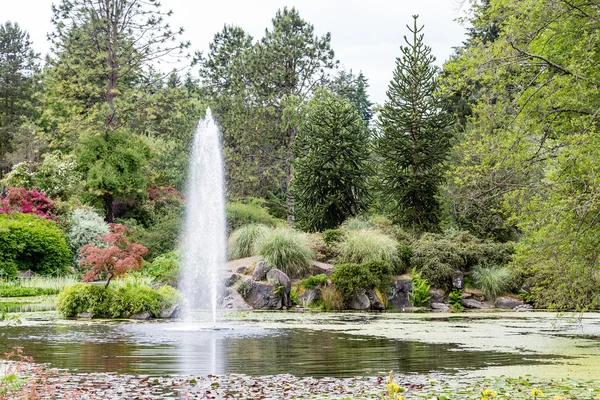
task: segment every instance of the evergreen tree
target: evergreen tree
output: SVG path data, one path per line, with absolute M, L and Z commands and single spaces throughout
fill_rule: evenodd
M 352 103 L 368 127 L 373 115 L 372 108 L 373 104 L 369 99 L 367 89 L 369 87 L 368 80 L 361 71 L 358 76 L 355 76 L 352 71 L 348 72 L 342 69 L 330 84 L 332 91 L 338 95 L 343 97 Z
M 431 48 L 423 43 L 423 26 L 417 27 L 417 16 L 413 16 L 415 25 L 408 30 L 413 34 L 410 42 L 405 36 L 406 45 L 401 47 L 402 56 L 396 60 L 396 68 L 387 92 L 388 99 L 382 108 L 379 120 L 380 134 L 377 141 L 377 152 L 381 158 L 379 173 L 382 199 L 392 206 L 395 219 L 405 226 L 421 231 L 438 229 L 440 218 L 440 205 L 437 197 L 439 188 L 444 176 L 443 166 L 447 156 L 450 145 L 449 127 L 452 122 L 451 116 L 444 108 L 444 104 L 438 95 L 437 68 L 434 64 L 435 58 L 431 53 Z
M 338 226 L 347 218 L 356 215 L 365 208 L 367 197 L 367 182 L 369 175 L 369 133 L 359 114 L 350 102 L 334 95 L 330 91 L 324 90 L 315 95 L 308 105 L 305 121 L 301 126 L 294 148 L 294 166 L 295 174 L 292 183 L 292 190 L 296 203 L 296 221 L 305 229 L 312 231 L 320 231 Z

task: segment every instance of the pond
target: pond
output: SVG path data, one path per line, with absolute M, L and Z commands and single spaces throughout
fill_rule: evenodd
M 539 324 L 538 317 L 480 316 L 446 316 L 410 315 L 262 313 L 229 314 L 216 330 L 197 324 L 167 321 L 140 322 L 122 321 L 66 321 L 55 317 L 45 320 L 25 319 L 22 325 L 3 327 L 0 331 L 0 351 L 4 352 L 15 346 L 22 346 L 36 361 L 75 372 L 110 372 L 156 376 L 195 375 L 238 373 L 256 376 L 291 373 L 296 376 L 326 377 L 381 376 L 392 370 L 403 373 L 440 373 L 447 374 L 488 371 L 533 371 L 540 368 L 550 370 L 560 364 L 575 366 L 585 357 L 595 356 L 582 343 L 597 345 L 599 334 L 578 328 L 567 330 L 557 325 Z M 599 321 L 593 318 L 585 324 L 595 327 Z M 572 343 L 572 347 L 556 346 L 559 342 Z

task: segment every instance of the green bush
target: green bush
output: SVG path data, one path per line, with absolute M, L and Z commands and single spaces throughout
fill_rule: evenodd
M 383 261 L 374 261 L 360 264 L 353 263 L 336 265 L 332 277 L 332 281 L 337 289 L 342 295 L 346 299 L 363 290 L 368 290 L 377 288 L 385 292 L 391 287 L 392 279 L 390 263 Z
M 435 287 L 449 290 L 454 271 L 459 270 L 466 272 L 476 265 L 481 264 L 506 265 L 511 260 L 514 249 L 513 243 L 499 243 L 479 239 L 465 232 L 459 232 L 442 235 L 426 233 L 416 241 L 412 243 L 412 255 L 409 262 Z
M 247 204 L 236 202 L 226 204 L 226 213 L 228 233 L 245 225 L 252 224 L 260 224 L 272 227 L 277 226 L 281 221 L 270 215 L 267 210 L 255 204 Z
M 58 289 L 49 288 L 33 287 L 7 286 L 0 286 L 0 297 L 29 297 L 49 295 L 55 295 L 59 293 Z
M 409 300 L 412 306 L 416 307 L 420 307 L 425 306 L 431 297 L 430 291 L 431 287 L 426 279 L 423 278 L 420 273 L 413 269 L 411 277 L 412 285 L 412 290 L 409 295 Z
M 64 317 L 73 317 L 80 313 L 89 312 L 92 318 L 116 318 L 138 313 L 147 312 L 153 317 L 157 317 L 164 308 L 172 305 L 178 297 L 174 288 L 156 290 L 150 287 L 138 284 L 130 284 L 116 288 L 92 284 L 76 284 L 66 289 L 60 293 L 57 303 L 57 309 Z
M 277 228 L 269 231 L 257 244 L 257 248 L 258 252 L 270 266 L 278 268 L 292 278 L 299 278 L 308 275 L 313 255 L 308 242 L 305 237 L 301 233 L 285 228 Z
M 508 267 L 494 266 L 485 266 L 477 266 L 471 271 L 471 275 L 476 288 L 480 289 L 489 300 L 495 299 L 498 295 L 510 290 L 513 285 L 513 277 L 511 272 Z
M 328 276 L 325 274 L 321 274 L 314 276 L 310 276 L 298 282 L 298 285 L 308 289 L 313 289 L 316 287 L 321 286 L 325 286 L 328 282 Z
M 250 224 L 241 227 L 232 232 L 229 238 L 228 245 L 228 255 L 229 259 L 238 259 L 257 255 L 257 242 L 264 238 L 269 230 L 267 226 L 259 224 Z
M 393 239 L 375 230 L 360 230 L 348 232 L 343 241 L 338 244 L 339 258 L 340 262 L 345 263 L 364 263 L 374 261 L 385 261 L 392 265 L 395 273 L 401 273 L 404 266 L 401 262 L 398 251 L 398 243 Z
M 154 281 L 158 283 L 164 283 L 174 285 L 178 283 L 179 269 L 181 258 L 179 254 L 175 252 L 169 252 L 156 257 L 149 265 L 142 270 L 145 275 L 153 278 Z
M 459 312 L 463 311 L 462 298 L 462 290 L 454 289 L 449 295 L 449 302 L 450 308 L 452 312 Z
M 51 274 L 56 275 L 63 274 L 71 262 L 71 253 L 64 235 L 54 222 L 31 214 L 13 213 L 9 214 L 0 214 L 0 274 L 5 278 L 15 277 L 18 270 L 28 270 L 45 275 Z
M 133 227 L 133 241 L 141 244 L 148 248 L 148 252 L 145 257 L 146 260 L 151 261 L 159 255 L 170 252 L 176 249 L 179 240 L 179 236 L 183 221 L 181 214 L 175 211 L 172 211 L 157 217 L 155 223 L 146 228 L 139 225 Z
M 326 230 L 322 233 L 323 239 L 328 247 L 336 244 L 343 240 L 346 234 L 347 233 L 343 230 L 339 229 L 329 229 L 327 230 Z

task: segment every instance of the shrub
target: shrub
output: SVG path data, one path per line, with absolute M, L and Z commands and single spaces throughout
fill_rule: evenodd
M 54 207 L 53 202 L 46 197 L 46 194 L 36 189 L 30 190 L 20 187 L 10 187 L 8 190 L 8 194 L 4 197 L 0 196 L 0 214 L 6 214 L 14 212 L 18 212 L 26 214 L 33 214 L 48 219 L 54 219 L 52 214 Z
M 337 310 L 342 310 L 344 303 L 342 294 L 335 287 L 331 286 L 325 286 L 321 288 L 321 298 L 323 303 L 323 307 L 326 311 Z
M 159 216 L 158 216 L 153 224 L 146 228 L 138 225 L 132 226 L 132 240 L 145 246 L 148 250 L 145 258 L 151 262 L 154 258 L 162 254 L 170 252 L 176 249 L 183 221 L 181 214 L 176 211 L 171 211 Z
M 88 282 L 96 280 L 104 276 L 107 280 L 106 285 L 107 287 L 113 277 L 124 276 L 129 270 L 139 270 L 143 265 L 143 255 L 147 253 L 147 248 L 142 245 L 135 243 L 131 243 L 125 235 L 127 231 L 124 225 L 118 224 L 111 224 L 110 227 L 112 232 L 101 236 L 107 246 L 99 247 L 92 243 L 85 245 L 81 251 L 82 260 L 81 258 L 80 266 L 88 270 L 84 276 L 84 281 Z
M 298 282 L 298 285 L 308 289 L 314 289 L 314 288 L 319 286 L 323 287 L 327 284 L 329 279 L 327 275 L 325 274 L 321 274 L 314 276 L 310 276 Z
M 308 275 L 313 254 L 306 239 L 301 233 L 285 228 L 277 228 L 269 231 L 257 245 L 258 252 L 270 266 L 278 268 L 292 278 L 298 278 Z
M 152 277 L 155 282 L 164 283 L 172 285 L 176 285 L 178 281 L 179 269 L 181 258 L 179 254 L 175 252 L 172 252 L 163 254 L 155 258 L 152 262 L 149 267 L 145 267 L 143 271 L 145 275 Z
M 392 281 L 391 271 L 391 267 L 389 263 L 384 261 L 371 261 L 373 262 L 358 264 L 340 264 L 335 267 L 332 277 L 332 281 L 343 297 L 347 299 L 359 292 L 363 290 L 369 290 L 374 288 L 378 288 L 383 291 L 387 291 L 391 285 Z
M 476 266 L 471 273 L 475 286 L 483 292 L 486 298 L 491 300 L 496 298 L 500 294 L 507 291 L 512 287 L 513 279 L 511 272 L 508 267 L 492 266 Z
M 66 235 L 76 264 L 79 264 L 81 248 L 86 244 L 93 243 L 97 246 L 103 246 L 103 241 L 101 235 L 107 234 L 110 230 L 109 226 L 98 213 L 89 209 L 76 209 L 70 216 Z
M 228 245 L 228 253 L 229 259 L 238 259 L 253 256 L 258 254 L 257 248 L 257 244 L 261 239 L 265 237 L 269 229 L 269 228 L 264 225 L 256 224 L 250 224 L 241 227 L 232 232 L 229 238 Z
M 449 302 L 450 308 L 452 312 L 459 312 L 463 311 L 462 298 L 462 291 L 457 289 L 454 289 L 449 295 Z
M 412 285 L 412 290 L 409 294 L 409 300 L 413 307 L 418 307 L 425 306 L 430 299 L 431 298 L 430 291 L 431 288 L 427 280 L 422 278 L 421 274 L 414 269 L 413 269 L 411 277 Z
M 65 289 L 60 293 L 57 303 L 57 309 L 64 317 L 73 317 L 80 313 L 88 312 L 92 318 L 115 318 L 148 311 L 152 317 L 157 317 L 163 309 L 172 305 L 179 298 L 176 290 L 167 286 L 158 290 L 139 284 L 129 284 L 116 288 L 92 284 L 77 284 Z
M 374 261 L 385 261 L 392 265 L 395 272 L 401 272 L 402 266 L 398 252 L 398 243 L 393 239 L 375 230 L 358 230 L 358 231 L 349 231 L 345 238 L 338 246 L 339 254 L 339 258 L 342 263 L 364 263 Z
M 345 238 L 346 233 L 344 230 L 340 229 L 329 229 L 327 230 L 326 230 L 322 233 L 323 239 L 328 247 L 336 244 L 340 242 Z
M 250 224 L 260 224 L 272 227 L 275 227 L 280 221 L 269 214 L 266 209 L 254 204 L 232 203 L 228 203 L 226 206 L 227 227 L 229 232 L 239 228 L 242 226 Z
M 45 275 L 58 275 L 65 272 L 71 260 L 71 254 L 65 238 L 63 234 L 54 222 L 31 214 L 13 213 L 9 214 L 0 214 L 0 274 L 4 277 L 14 277 L 18 270 L 28 270 Z

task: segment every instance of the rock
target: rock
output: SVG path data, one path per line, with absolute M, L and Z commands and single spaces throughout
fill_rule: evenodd
M 141 320 L 149 320 L 151 317 L 150 313 L 145 311 L 139 313 L 133 314 L 129 317 L 130 319 Z
M 283 292 L 281 293 L 283 304 L 286 308 L 292 307 L 291 296 L 290 298 L 291 286 L 291 282 L 288 276 L 282 271 L 276 268 L 272 268 L 267 272 L 266 277 L 267 281 L 276 287 L 283 287 Z
M 262 259 L 258 256 L 249 257 L 230 261 L 226 263 L 226 269 L 231 272 L 235 272 L 240 274 L 244 274 L 247 270 L 256 265 Z
M 406 308 L 411 306 L 409 299 L 409 293 L 412 292 L 412 281 L 409 279 L 400 279 L 393 282 L 388 301 L 391 306 L 395 308 Z
M 363 292 L 361 292 L 351 297 L 348 303 L 348 308 L 352 309 L 353 310 L 365 310 L 369 309 L 371 304 L 369 299 L 367 295 Z
M 465 294 L 469 294 L 471 296 L 465 297 L 462 298 L 471 298 L 476 300 L 482 302 L 486 299 L 485 298 L 484 294 L 480 290 L 472 288 L 470 288 L 464 290 L 463 295 Z
M 485 302 L 479 301 L 475 299 L 469 298 L 465 299 L 461 299 L 463 300 L 461 302 L 464 307 L 474 309 L 490 309 L 495 307 L 489 302 Z
M 452 282 L 453 288 L 461 290 L 464 289 L 464 274 L 461 270 L 456 270 L 453 274 L 452 278 Z
M 223 283 L 225 287 L 230 287 L 234 285 L 241 277 L 239 274 L 235 273 L 228 273 L 223 279 Z
M 511 297 L 498 297 L 495 302 L 495 307 L 497 308 L 508 309 L 513 309 L 524 304 L 524 301 L 522 300 Z
M 432 303 L 431 306 L 432 310 L 436 312 L 449 312 L 450 310 L 449 306 L 447 304 L 443 303 Z
M 246 303 L 255 309 L 279 309 L 283 306 L 282 301 L 282 296 L 274 293 L 275 287 L 270 283 L 247 280 L 246 284 L 250 285 L 247 296 L 245 298 Z
M 321 298 L 321 289 L 317 287 L 318 288 L 310 289 L 304 289 L 303 293 L 302 294 L 297 296 L 297 303 L 303 307 L 307 307 L 313 303 Z
M 239 311 L 252 310 L 251 306 L 247 304 L 243 297 L 233 288 L 227 288 L 221 300 L 220 306 L 224 309 L 233 310 Z
M 313 267 L 312 271 L 312 275 L 325 274 L 330 278 L 333 273 L 334 265 L 323 262 L 316 261 L 312 261 L 312 267 Z
M 529 304 L 523 304 L 514 308 L 514 311 L 519 312 L 531 311 L 533 310 L 533 306 Z
M 172 318 L 178 318 L 180 314 L 180 308 L 177 304 L 170 307 L 163 309 L 159 315 L 159 318 L 167 319 Z
M 380 311 L 385 309 L 376 292 L 373 288 L 370 290 L 366 292 L 368 298 L 370 302 L 370 306 L 372 310 L 376 310 Z
M 253 280 L 258 281 L 264 281 L 266 278 L 267 273 L 270 269 L 268 265 L 265 261 L 259 261 L 256 265 L 254 269 L 254 271 L 252 275 Z
M 461 293 L 461 298 L 463 299 L 467 299 L 472 298 L 472 294 L 470 293 L 463 293 L 465 292 Z
M 431 306 L 431 304 L 436 303 L 444 303 L 445 301 L 445 293 L 443 290 L 437 289 L 430 289 L 429 293 L 431 297 L 430 298 L 427 305 Z
M 92 318 L 90 313 L 88 312 L 84 312 L 76 314 L 76 318 Z

